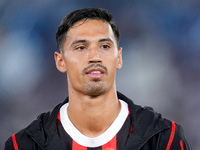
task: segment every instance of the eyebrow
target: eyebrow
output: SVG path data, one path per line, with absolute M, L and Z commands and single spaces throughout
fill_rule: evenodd
M 110 38 L 105 38 L 107 39 L 100 39 L 99 42 L 105 42 L 106 41 L 114 43 Z
M 74 45 L 80 43 L 86 43 L 88 41 L 84 40 L 78 40 L 74 41 L 71 45 Z
M 80 43 L 85 43 L 89 41 L 86 40 L 78 40 L 74 41 L 71 45 L 74 45 Z M 105 42 L 106 41 L 114 43 L 110 38 L 104 38 L 106 39 L 101 39 L 97 42 Z

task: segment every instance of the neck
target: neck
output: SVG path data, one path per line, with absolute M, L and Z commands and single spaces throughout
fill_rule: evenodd
M 69 106 L 67 111 L 68 113 L 69 118 L 74 125 L 80 132 L 86 136 L 91 137 L 95 137 L 102 134 L 102 133 L 106 131 L 116 118 L 118 115 L 121 107 L 117 97 L 116 91 L 114 89 L 111 91 L 109 91 L 99 96 L 94 97 L 82 94 L 76 94 L 74 91 L 72 92 L 69 91 Z

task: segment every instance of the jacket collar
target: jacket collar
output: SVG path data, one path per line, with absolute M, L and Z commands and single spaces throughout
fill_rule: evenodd
M 140 106 L 134 104 L 133 101 L 128 98 L 119 92 L 117 92 L 118 98 L 125 101 L 128 104 L 130 111 L 132 122 L 133 130 L 127 142 L 126 148 L 124 149 L 138 149 L 149 139 L 154 135 L 165 129 L 170 128 L 169 124 L 166 120 L 162 118 L 160 114 L 156 113 L 153 109 L 149 107 L 143 108 Z M 62 105 L 63 105 L 68 102 L 68 97 L 64 102 L 57 105 L 51 112 L 45 113 L 40 115 L 37 120 L 35 120 L 27 131 L 27 132 L 39 146 L 43 149 L 47 150 L 51 150 L 55 149 L 58 150 L 62 150 L 63 148 L 58 134 L 57 133 L 56 121 L 58 113 Z

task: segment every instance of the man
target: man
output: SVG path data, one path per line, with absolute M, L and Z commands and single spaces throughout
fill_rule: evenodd
M 57 31 L 56 36 L 59 52 L 55 52 L 55 61 L 58 70 L 67 74 L 69 97 L 63 103 L 59 104 L 50 112 L 42 114 L 26 128 L 9 138 L 5 145 L 5 150 L 56 150 L 85 150 L 89 149 L 98 150 L 163 150 L 186 150 L 190 149 L 183 132 L 181 126 L 163 118 L 157 113 L 150 108 L 146 108 L 133 104 L 132 100 L 120 93 L 116 91 L 116 86 L 115 81 L 116 69 L 122 68 L 122 48 L 119 48 L 119 42 L 120 36 L 119 31 L 110 14 L 107 10 L 94 8 L 87 8 L 74 11 L 67 15 L 62 21 Z

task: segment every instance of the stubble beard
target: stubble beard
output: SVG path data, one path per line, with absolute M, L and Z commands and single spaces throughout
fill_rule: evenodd
M 93 79 L 89 84 L 88 82 L 83 84 L 83 87 L 82 87 L 85 94 L 91 96 L 98 96 L 103 94 L 108 91 L 108 87 L 106 83 L 100 83 L 102 82 L 98 79 Z

